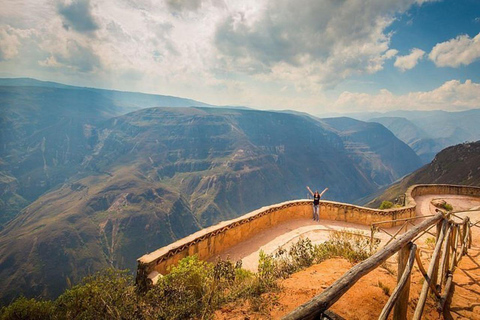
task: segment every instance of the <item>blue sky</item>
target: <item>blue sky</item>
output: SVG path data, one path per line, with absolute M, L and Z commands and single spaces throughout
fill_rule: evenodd
M 243 105 L 263 109 L 292 109 L 317 114 L 337 112 L 386 111 L 399 109 L 418 110 L 462 110 L 480 107 L 480 0 L 443 1 L 421 0 L 192 0 L 3 0 L 0 10 L 0 77 L 31 77 L 77 85 L 156 93 L 191 98 L 218 105 Z
M 470 0 L 463 1 L 447 0 L 424 4 L 423 6 L 413 6 L 406 12 L 398 17 L 386 31 L 393 33 L 390 46 L 398 50 L 400 55 L 407 55 L 412 48 L 418 48 L 428 52 L 437 44 L 465 34 L 473 38 L 480 32 L 480 1 Z M 446 81 L 454 79 L 463 81 L 470 79 L 476 83 L 480 82 L 480 63 L 473 63 L 466 66 L 437 68 L 431 60 L 424 59 L 419 62 L 417 66 L 408 72 L 396 72 L 393 62 L 386 64 L 384 69 L 369 78 L 376 82 L 375 90 L 379 90 L 382 86 L 397 94 L 402 94 L 416 90 L 428 91 L 438 87 Z

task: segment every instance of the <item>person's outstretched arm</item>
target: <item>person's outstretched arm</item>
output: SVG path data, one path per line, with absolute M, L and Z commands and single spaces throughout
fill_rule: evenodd
M 314 194 L 310 188 L 309 187 L 308 185 L 307 187 L 306 187 L 312 196 L 314 196 Z
M 326 188 L 321 192 L 320 197 L 320 199 L 323 195 L 328 189 L 329 188 Z

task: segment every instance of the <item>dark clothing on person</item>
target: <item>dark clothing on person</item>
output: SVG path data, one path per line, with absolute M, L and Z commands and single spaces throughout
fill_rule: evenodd
M 314 195 L 314 200 L 313 204 L 315 205 L 319 205 L 320 197 L 321 196 L 317 193 L 315 194 Z

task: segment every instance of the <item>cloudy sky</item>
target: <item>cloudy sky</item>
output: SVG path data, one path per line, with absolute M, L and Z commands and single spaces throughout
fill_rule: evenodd
M 77 85 L 164 94 L 190 98 L 217 105 L 242 105 L 264 109 L 291 109 L 319 114 L 331 112 L 383 111 L 402 109 L 429 110 L 462 110 L 480 107 L 480 1 L 475 0 L 180 0 L 2 0 L 0 11 L 0 77 L 29 77 Z

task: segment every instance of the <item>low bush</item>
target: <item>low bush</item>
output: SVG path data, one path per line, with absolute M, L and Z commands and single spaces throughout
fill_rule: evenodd
M 148 318 L 163 319 L 184 319 L 197 317 L 204 313 L 206 308 L 206 304 L 213 282 L 213 264 L 199 260 L 196 256 L 191 256 L 183 259 L 175 266 L 171 269 L 169 274 L 159 280 L 157 284 L 144 296 L 144 313 Z
M 20 320 L 24 319 L 33 320 L 44 320 L 54 319 L 55 309 L 54 303 L 51 301 L 44 301 L 32 299 L 28 299 L 24 297 L 20 297 L 14 301 L 14 302 L 0 310 L 0 319 L 5 319 Z
M 446 202 L 444 206 L 443 206 L 445 210 L 449 211 L 453 211 L 453 206 L 451 204 L 447 203 Z
M 393 203 L 389 201 L 383 201 L 380 206 L 379 209 L 383 210 L 385 209 L 389 209 L 393 207 Z
M 125 270 L 106 269 L 92 276 L 84 278 L 81 284 L 75 286 L 67 290 L 55 300 L 55 313 L 59 319 L 106 319 L 131 318 L 138 317 L 140 311 L 138 307 L 138 298 L 136 293 L 132 276 Z

